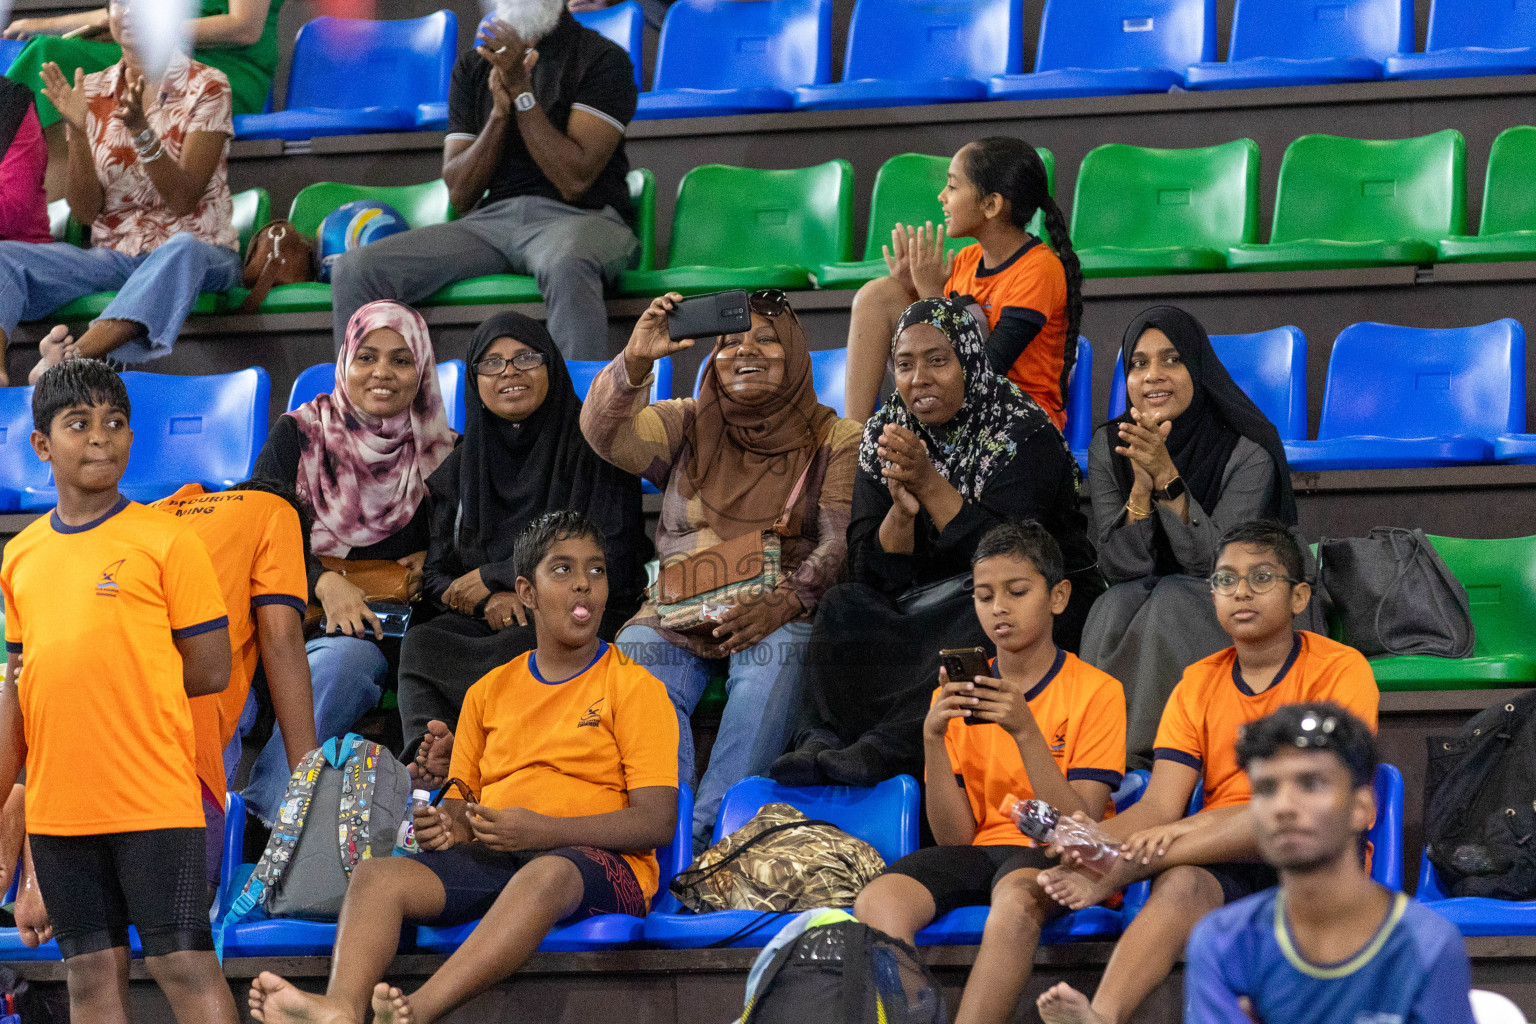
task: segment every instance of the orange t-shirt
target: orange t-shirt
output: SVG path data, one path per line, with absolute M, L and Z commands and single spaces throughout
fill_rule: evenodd
M 176 640 L 225 627 L 227 619 L 217 577 L 201 539 L 169 515 L 123 499 L 104 517 L 84 526 L 68 527 L 54 513 L 31 524 L 6 545 L 0 581 L 7 611 L 5 630 L 7 650 L 24 658 L 18 689 L 27 747 L 26 817 L 29 832 L 50 835 L 82 835 L 204 826 L 202 798 L 196 774 L 192 717 Z
M 279 495 L 259 491 L 227 491 L 210 493 L 194 482 L 151 506 L 183 519 L 204 542 L 218 576 L 228 614 L 233 663 L 227 690 L 191 700 L 196 744 L 196 774 L 212 794 L 223 794 L 227 785 L 222 753 L 234 736 L 261 654 L 256 630 L 255 607 L 277 603 L 294 607 L 301 621 L 306 611 L 307 584 L 300 519 L 291 505 Z
M 1238 766 L 1235 746 L 1241 727 L 1290 704 L 1332 700 L 1357 716 L 1374 730 L 1377 724 L 1379 693 L 1370 664 L 1357 650 L 1312 632 L 1298 630 L 1290 659 L 1282 668 L 1280 680 L 1256 695 L 1241 678 L 1234 647 L 1226 649 L 1188 666 L 1166 704 L 1154 744 L 1154 758 L 1173 760 L 1204 771 L 1204 807 L 1208 809 L 1248 803 L 1252 794 L 1248 777 Z
M 1056 662 L 1025 698 L 1065 779 L 1099 781 L 1117 789 L 1124 775 L 1126 756 L 1126 706 L 1121 682 L 1064 651 L 1058 651 Z M 964 787 L 977 827 L 972 845 L 1034 845 L 999 808 L 1009 793 L 1026 800 L 1035 796 L 1015 739 L 996 723 L 968 725 L 960 717 L 949 721 L 944 741 L 957 782 Z
M 989 329 L 995 330 L 1003 317 L 1018 317 L 1040 328 L 1009 369 L 1006 375 L 1046 411 L 1059 430 L 1066 427 L 1062 379 L 1066 356 L 1067 290 L 1065 271 L 1058 256 L 1039 239 L 1032 239 L 1006 262 L 990 270 L 982 268 L 982 247 L 975 243 L 957 252 L 945 289 L 948 297 L 971 297 L 984 309 Z
M 611 645 L 603 642 L 592 664 L 579 675 L 563 681 L 547 681 L 538 674 L 536 652 L 525 653 L 481 678 L 467 692 L 457 725 L 449 775 L 466 783 L 486 806 L 499 809 L 516 806 L 549 816 L 564 817 L 604 814 L 627 807 L 629 790 L 650 787 L 677 787 L 678 718 L 663 683 Z M 660 875 L 654 851 L 623 853 L 648 900 L 656 894 Z

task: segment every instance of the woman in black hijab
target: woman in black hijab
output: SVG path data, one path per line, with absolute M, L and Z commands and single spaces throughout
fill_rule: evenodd
M 1273 518 L 1295 529 L 1297 517 L 1284 450 L 1276 428 L 1234 382 L 1216 354 L 1202 325 L 1181 308 L 1160 305 L 1143 313 L 1126 330 L 1122 350 L 1129 404 L 1125 413 L 1097 430 L 1089 449 L 1089 481 L 1100 570 L 1113 586 L 1093 606 L 1083 633 L 1082 659 L 1119 679 L 1126 688 L 1130 766 L 1149 767 L 1153 740 L 1168 696 L 1188 665 L 1231 644 L 1216 619 L 1207 579 L 1214 567 L 1217 541 L 1225 530 L 1248 519 Z M 1298 628 L 1318 628 L 1322 618 L 1315 605 L 1297 621 Z
M 583 437 L 579 423 L 581 405 L 561 354 L 542 323 L 508 311 L 483 322 L 472 341 L 467 361 L 475 385 L 466 389 L 466 431 L 461 443 L 428 480 L 434 508 L 431 538 L 424 568 L 423 597 L 445 611 L 409 630 L 402 644 L 399 701 L 407 753 L 411 753 L 434 718 L 454 727 L 465 692 L 486 673 L 535 646 L 533 623 L 515 595 L 514 542 L 527 525 L 546 512 L 573 508 L 594 519 L 604 530 L 610 593 L 600 635 L 609 641 L 638 607 L 644 590 L 648 546 L 643 527 L 639 479 L 599 459 Z

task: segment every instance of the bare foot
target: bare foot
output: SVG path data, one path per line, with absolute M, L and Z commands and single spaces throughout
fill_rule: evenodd
M 29 382 L 34 384 L 48 368 L 69 359 L 78 357 L 79 351 L 77 343 L 65 325 L 56 325 L 39 343 L 40 360 L 29 373 Z
M 407 768 L 413 779 L 431 788 L 439 788 L 446 782 L 450 768 L 454 736 L 443 721 L 433 720 L 428 723 L 415 759 Z
M 320 996 L 305 992 L 271 972 L 263 972 L 253 980 L 248 999 L 251 1017 L 266 1024 L 361 1024 L 352 1018 L 347 1009 Z
M 1070 910 L 1078 910 L 1101 903 L 1121 888 L 1139 879 L 1134 862 L 1118 858 L 1110 871 L 1102 876 L 1096 876 L 1080 869 L 1058 865 L 1041 872 L 1037 879 L 1038 883 L 1051 899 Z
M 411 1024 L 413 1019 L 408 999 L 400 989 L 391 987 L 383 983 L 375 986 L 372 997 L 373 1024 Z
M 1086 996 L 1063 981 L 1044 992 L 1037 1000 L 1037 1009 L 1044 1024 L 1108 1024 L 1092 1008 Z

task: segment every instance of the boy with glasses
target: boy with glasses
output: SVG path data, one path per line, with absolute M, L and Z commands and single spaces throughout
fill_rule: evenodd
M 1289 704 L 1333 700 L 1375 729 L 1379 693 L 1369 664 L 1359 652 L 1320 635 L 1293 629 L 1292 621 L 1310 599 L 1301 546 L 1285 526 L 1257 520 L 1231 528 L 1220 540 L 1211 584 L 1217 618 L 1235 645 L 1188 667 L 1169 700 L 1155 741 L 1153 774 L 1142 801 L 1099 827 L 1122 843 L 1120 861 L 1103 877 L 1086 872 L 1072 854 L 1038 877 L 1044 892 L 1071 910 L 1092 906 L 1131 882 L 1152 878 L 1152 895 L 1119 942 L 1092 1001 L 1063 982 L 1044 993 L 1037 1002 L 1044 1024 L 1120 1024 L 1168 976 L 1194 925 L 1208 912 L 1275 885 L 1275 870 L 1260 861 L 1249 808 L 1250 786 L 1234 752 L 1241 728 Z M 1184 811 L 1203 773 L 1204 807 L 1187 818 Z

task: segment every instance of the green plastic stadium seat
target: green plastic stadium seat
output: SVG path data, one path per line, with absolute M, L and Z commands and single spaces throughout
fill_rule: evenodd
M 43 321 L 73 322 L 93 320 L 101 316 L 107 307 L 117 295 L 117 291 L 105 291 L 82 296 L 53 311 Z M 222 307 L 222 296 L 217 293 L 200 293 L 191 310 L 191 315 L 209 315 L 217 313 Z
M 1371 661 L 1381 691 L 1444 690 L 1527 687 L 1536 681 L 1536 638 L 1530 626 L 1536 619 L 1536 536 L 1501 540 L 1463 539 L 1434 536 L 1428 537 L 1467 592 L 1475 631 L 1474 655 L 1461 660 L 1424 656 L 1383 657 Z
M 1443 239 L 1439 244 L 1438 259 L 1445 262 L 1536 260 L 1536 191 L 1530 186 L 1536 179 L 1536 127 L 1518 126 L 1504 130 L 1495 140 L 1491 148 L 1486 177 L 1478 236 L 1459 236 Z
M 693 294 L 733 288 L 807 289 L 812 267 L 852 259 L 852 165 L 841 159 L 806 168 L 766 170 L 711 164 L 689 170 L 680 183 L 673 221 L 668 269 L 627 271 L 620 280 L 623 295 L 655 296 L 670 291 Z
M 533 276 L 513 274 L 496 274 L 467 279 L 444 287 L 423 302 L 423 306 L 446 306 L 537 302 L 543 299 Z M 626 180 L 635 213 L 634 229 L 641 243 L 639 270 L 650 270 L 654 265 L 655 221 L 655 183 L 653 174 L 647 169 L 630 170 Z
M 943 210 L 937 195 L 945 187 L 951 158 L 912 153 L 893 156 L 883 164 L 877 173 L 872 193 L 865 251 L 861 261 L 822 264 L 814 269 L 815 284 L 821 289 L 850 289 L 887 274 L 888 270 L 882 255 L 882 247 L 889 245 L 892 229 L 896 223 L 919 225 L 929 222 L 943 224 Z M 1050 190 L 1054 195 L 1054 157 L 1050 150 L 1037 149 L 1045 166 Z M 950 238 L 946 247 L 952 253 L 972 243 L 970 238 Z M 1028 228 L 1037 237 L 1042 233 L 1041 215 L 1037 212 Z
M 1281 165 L 1270 244 L 1232 246 L 1227 253 L 1232 269 L 1282 270 L 1430 264 L 1435 260 L 1440 240 L 1465 233 L 1465 141 L 1458 131 L 1446 130 L 1422 137 L 1389 141 L 1363 140 L 1324 135 L 1304 135 L 1288 147 Z
M 1229 247 L 1258 241 L 1260 153 L 1253 140 L 1241 139 L 1220 146 L 1185 149 L 1156 149 L 1114 144 L 1098 146 L 1086 155 L 1080 167 L 1075 191 L 1071 235 L 1085 277 L 1117 277 L 1224 270 Z
M 257 187 L 233 194 L 233 223 L 238 234 L 240 250 L 243 256 L 247 251 L 251 238 L 257 230 L 270 220 L 270 196 L 264 188 Z
M 48 204 L 47 209 L 49 219 L 50 233 L 55 241 L 62 241 L 82 248 L 86 243 L 84 227 L 71 216 L 71 211 L 67 199 L 60 199 Z
M 358 200 L 370 200 L 385 203 L 396 209 L 412 228 L 452 221 L 455 215 L 450 203 L 447 185 L 439 179 L 431 182 L 402 186 L 366 186 L 332 182 L 320 182 L 304 187 L 295 197 L 290 207 L 288 219 L 313 241 L 324 218 L 343 204 Z M 272 314 L 327 311 L 332 307 L 330 285 L 318 281 L 274 287 L 260 308 L 260 314 Z M 244 301 L 247 292 L 244 288 L 227 293 L 225 307 L 233 310 Z

